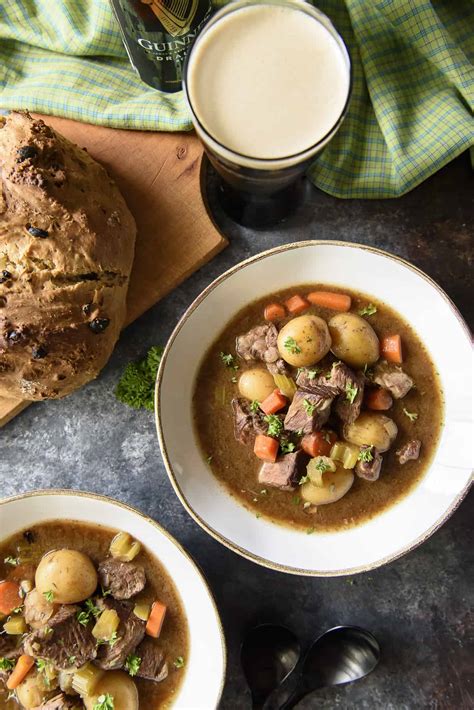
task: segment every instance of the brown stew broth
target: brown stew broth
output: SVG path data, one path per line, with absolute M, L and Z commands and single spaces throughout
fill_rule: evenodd
M 398 313 L 384 303 L 371 296 L 326 284 L 311 284 L 285 290 L 258 300 L 243 309 L 233 317 L 206 354 L 198 372 L 193 399 L 193 414 L 196 432 L 203 456 L 207 460 L 216 478 L 226 487 L 227 491 L 255 514 L 292 527 L 323 531 L 332 531 L 353 526 L 371 518 L 404 497 L 423 476 L 435 452 L 440 433 L 443 413 L 441 386 L 434 366 L 426 350 L 415 332 Z M 403 399 L 395 400 L 392 408 L 384 413 L 395 421 L 398 427 L 398 435 L 389 452 L 384 453 L 380 478 L 372 483 L 356 476 L 352 488 L 342 499 L 332 504 L 319 506 L 315 514 L 306 513 L 297 490 L 290 492 L 268 487 L 264 488 L 258 482 L 258 472 L 262 462 L 255 457 L 251 446 L 244 446 L 234 439 L 231 399 L 239 395 L 237 384 L 231 381 L 234 375 L 237 379 L 244 370 L 257 366 L 265 367 L 263 363 L 247 362 L 235 357 L 240 369 L 236 372 L 223 365 L 219 352 L 235 354 L 235 341 L 237 336 L 264 322 L 263 314 L 264 306 L 271 302 L 282 302 L 296 293 L 303 295 L 315 290 L 327 290 L 350 295 L 352 299 L 351 311 L 356 313 L 370 303 L 377 307 L 377 313 L 366 317 L 379 337 L 397 333 L 401 335 L 404 361 L 401 368 L 415 380 L 415 386 Z M 420 459 L 400 465 L 394 453 L 402 444 L 413 438 L 422 440 Z M 337 312 L 312 305 L 305 313 L 319 315 L 327 321 Z M 404 408 L 419 415 L 414 423 L 403 413 Z M 280 327 L 288 321 L 289 317 L 279 323 Z
M 150 603 L 158 599 L 167 606 L 166 616 L 160 636 L 157 642 L 165 653 L 169 668 L 169 676 L 160 683 L 134 677 L 139 693 L 140 708 L 144 710 L 160 710 L 170 707 L 184 677 L 185 668 L 176 669 L 172 662 L 180 656 L 187 660 L 189 648 L 187 620 L 181 600 L 172 580 L 159 561 L 143 546 L 135 561 L 145 568 L 147 583 L 145 589 L 130 601 Z M 68 521 L 44 522 L 27 529 L 34 535 L 31 545 L 26 541 L 22 531 L 9 538 L 0 544 L 0 579 L 10 578 L 19 581 L 24 578 L 15 574 L 21 571 L 3 562 L 6 557 L 28 556 L 28 561 L 35 568 L 44 554 L 52 549 L 67 548 L 81 551 L 89 556 L 97 567 L 98 563 L 109 555 L 109 546 L 112 539 L 118 531 L 92 524 Z M 18 705 L 13 701 L 7 702 L 3 684 L 0 684 L 0 708 L 18 709 Z

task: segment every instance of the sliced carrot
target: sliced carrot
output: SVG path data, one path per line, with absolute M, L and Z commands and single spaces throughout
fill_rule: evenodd
M 152 605 L 151 611 L 146 625 L 146 633 L 150 636 L 157 638 L 159 637 L 164 621 L 167 609 L 166 605 L 156 600 Z
M 276 460 L 279 447 L 279 442 L 278 440 L 268 436 L 260 434 L 256 436 L 254 447 L 254 454 L 260 459 L 267 462 L 274 463 Z
M 265 320 L 272 321 L 277 321 L 285 318 L 286 314 L 286 310 L 284 306 L 278 303 L 270 303 L 265 307 L 264 312 L 264 316 Z
M 288 311 L 291 315 L 297 315 L 309 309 L 311 304 L 308 301 L 308 300 L 298 294 L 294 295 L 285 301 L 285 305 Z
M 35 659 L 29 655 L 23 654 L 18 659 L 13 670 L 6 683 L 7 688 L 10 690 L 14 690 L 24 679 L 35 663 Z
M 21 604 L 21 599 L 19 594 L 20 588 L 16 582 L 10 581 L 2 581 L 0 584 L 0 613 L 8 615 Z
M 381 357 L 385 358 L 389 362 L 400 364 L 403 362 L 401 337 L 398 333 L 393 335 L 385 336 L 380 340 L 380 351 Z
M 283 408 L 287 405 L 287 398 L 281 393 L 279 389 L 275 389 L 271 394 L 266 397 L 264 401 L 260 405 L 260 409 L 266 414 L 273 414 L 277 412 Z
M 314 305 L 338 311 L 349 311 L 351 307 L 351 297 L 345 294 L 322 291 L 315 291 L 307 294 L 308 301 Z
M 305 435 L 301 441 L 301 446 L 304 452 L 313 458 L 317 456 L 328 456 L 334 443 L 337 441 L 337 435 L 331 431 L 319 431 L 317 432 Z
M 386 389 L 382 388 L 374 388 L 366 390 L 364 400 L 366 406 L 370 409 L 380 411 L 385 411 L 391 408 L 393 401 L 392 397 Z

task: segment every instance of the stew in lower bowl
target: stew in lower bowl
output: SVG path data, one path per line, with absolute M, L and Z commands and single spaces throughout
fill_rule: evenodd
M 372 517 L 407 494 L 425 472 L 433 456 L 439 438 L 443 411 L 441 386 L 434 366 L 420 339 L 405 320 L 389 306 L 361 293 L 326 285 L 307 285 L 276 293 L 250 304 L 233 318 L 208 351 L 198 371 L 193 401 L 195 427 L 202 452 L 217 479 L 247 508 L 276 522 L 313 531 L 344 529 Z
M 173 582 L 157 559 L 128 534 L 89 524 L 69 521 L 55 521 L 36 525 L 11 537 L 0 545 L 0 707 L 51 710 L 155 710 L 170 706 L 183 678 L 188 650 L 187 623 L 181 601 Z

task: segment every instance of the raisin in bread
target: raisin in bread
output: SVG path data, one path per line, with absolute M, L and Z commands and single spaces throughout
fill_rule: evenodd
M 135 222 L 118 189 L 105 170 L 84 151 L 55 132 L 41 120 L 35 120 L 26 112 L 13 112 L 5 119 L 0 118 L 0 387 L 0 395 L 31 400 L 62 397 L 97 376 L 111 354 L 124 322 L 127 290 L 133 260 L 136 231 Z

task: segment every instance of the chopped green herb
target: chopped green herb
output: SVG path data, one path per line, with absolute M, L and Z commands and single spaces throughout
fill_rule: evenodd
M 13 669 L 15 664 L 16 663 L 12 660 L 4 657 L 0 657 L 0 670 L 3 671 L 9 671 Z
M 70 656 L 69 656 L 68 660 L 68 664 L 70 665 L 74 665 L 76 661 L 76 656 L 74 655 Z
M 283 429 L 283 423 L 281 419 L 277 416 L 273 414 L 264 416 L 264 420 L 268 425 L 268 429 L 267 431 L 269 435 L 275 437 L 279 437 Z
M 370 316 L 376 313 L 378 308 L 371 303 L 368 304 L 368 305 L 360 310 L 359 311 L 359 315 L 362 316 L 366 316 L 364 315 Z
M 95 606 L 91 599 L 87 599 L 85 603 L 86 610 L 83 610 L 77 613 L 76 617 L 78 621 L 81 625 L 86 626 L 92 618 L 97 618 L 101 612 L 99 608 Z
M 261 517 L 261 514 L 260 513 L 256 513 L 256 516 L 255 516 L 257 519 Z
M 307 475 L 302 476 L 302 477 L 299 482 L 299 484 L 300 486 L 310 481 L 310 479 L 309 475 L 305 474 Z
M 372 453 L 373 447 L 373 446 L 363 449 L 361 449 L 358 455 L 358 460 L 364 462 L 370 463 L 373 459 L 374 458 Z
M 298 354 L 302 352 L 301 349 L 295 339 L 291 337 L 287 337 L 285 341 L 284 342 L 284 347 L 292 354 Z
M 49 590 L 45 592 L 44 591 L 43 595 L 47 602 L 48 601 L 49 603 L 53 603 L 54 599 L 54 592 L 51 590 Z
M 418 418 L 418 414 L 414 412 L 409 412 L 406 408 L 402 408 L 404 413 L 410 420 L 412 422 L 416 421 Z
M 208 464 L 210 464 L 213 459 L 213 456 L 211 455 L 206 458 L 208 459 L 206 459 Z
M 251 402 L 250 408 L 251 412 L 256 413 L 260 410 L 260 402 L 259 402 L 255 400 Z
M 238 365 L 235 361 L 235 359 L 233 355 L 229 353 L 228 354 L 221 352 L 220 353 L 220 357 L 225 366 L 234 370 L 235 371 L 239 369 Z
M 290 453 L 294 452 L 295 448 L 296 448 L 294 443 L 288 440 L 289 439 L 282 438 L 280 441 L 280 445 L 282 453 L 287 454 L 285 453 Z
M 347 381 L 346 388 L 346 399 L 348 400 L 350 404 L 353 404 L 357 396 L 359 389 L 356 385 L 351 385 L 351 383 Z
M 181 656 L 179 656 L 174 660 L 173 665 L 178 669 L 184 667 L 185 663 L 185 661 L 183 657 Z
M 154 396 L 156 376 L 163 352 L 163 348 L 158 346 L 152 346 L 143 360 L 135 362 L 128 363 L 115 389 L 115 396 L 121 402 L 133 408 L 137 409 L 144 408 L 153 411 L 154 407 Z
M 315 532 L 315 528 L 313 527 L 311 527 L 306 530 L 306 534 L 309 535 Z
M 24 607 L 23 603 L 22 605 L 19 606 L 13 609 L 11 613 L 14 614 L 16 614 L 21 613 Z
M 331 465 L 327 463 L 326 462 L 323 457 L 319 457 L 319 459 L 315 465 L 316 470 L 321 471 L 319 472 L 323 473 L 329 470 L 332 470 Z
M 300 429 L 296 431 L 295 434 L 298 437 L 302 437 L 304 434 L 304 430 L 302 429 Z
M 127 656 L 125 664 L 125 671 L 126 669 L 131 677 L 135 676 L 140 668 L 141 662 L 141 658 L 135 654 L 132 653 Z
M 97 699 L 97 702 L 93 706 L 93 710 L 114 710 L 114 700 L 113 696 L 108 693 L 100 695 Z
M 300 497 L 296 495 L 295 494 L 292 498 L 292 504 L 295 505 L 299 505 L 299 504 L 301 501 Z
M 50 685 L 50 680 L 49 673 L 51 670 L 51 665 L 49 661 L 40 658 L 36 660 L 36 665 L 39 673 L 43 674 L 44 678 L 43 679 L 47 687 L 51 686 Z
M 309 400 L 304 398 L 303 402 L 303 406 L 308 416 L 312 416 L 317 408 L 317 403 L 313 403 Z
M 48 636 L 53 633 L 53 629 L 51 627 L 47 626 L 46 626 L 42 628 L 42 636 L 44 637 Z
M 8 556 L 4 558 L 4 563 L 13 566 L 17 566 L 20 564 L 20 560 L 11 556 Z
M 317 375 L 321 373 L 322 372 L 322 368 L 314 368 L 312 369 L 307 371 L 307 375 L 308 379 L 313 380 L 317 377 Z
M 117 631 L 114 631 L 108 640 L 108 643 L 111 648 L 118 642 L 119 638 L 117 634 Z

